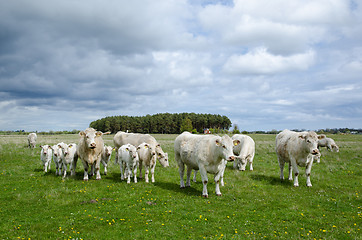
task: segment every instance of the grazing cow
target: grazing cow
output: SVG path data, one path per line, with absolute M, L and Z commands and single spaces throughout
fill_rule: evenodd
M 293 168 L 294 176 L 294 186 L 297 187 L 299 186 L 298 177 L 299 174 L 298 165 L 301 166 L 306 167 L 307 186 L 310 187 L 312 186 L 310 179 L 312 165 L 313 163 L 314 157 L 319 155 L 318 144 L 318 139 L 323 137 L 317 135 L 314 131 L 306 132 L 296 132 L 288 130 L 284 130 L 276 136 L 276 152 L 278 159 L 280 167 L 280 179 L 283 180 L 284 178 L 283 171 L 285 163 L 289 163 L 289 180 L 293 180 L 292 171 Z
M 77 154 L 77 149 L 76 151 L 77 145 L 73 143 L 68 145 L 64 144 L 62 147 L 63 156 L 62 158 L 63 174 L 63 178 L 65 178 L 67 173 L 67 167 L 69 164 L 70 173 L 71 171 L 71 176 L 75 176 L 76 165 L 78 157 Z
M 28 147 L 30 148 L 34 148 L 36 147 L 36 143 L 37 137 L 36 133 L 30 133 L 28 136 Z
M 250 165 L 250 170 L 252 171 L 253 170 L 253 166 L 252 166 L 255 153 L 255 143 L 253 139 L 249 136 L 240 134 L 236 134 L 232 136 L 232 140 L 239 140 L 240 142 L 241 143 L 233 147 L 233 153 L 235 154 L 236 158 L 233 165 L 234 168 L 243 171 L 245 171 L 247 163 L 251 164 Z
M 63 154 L 62 147 L 65 147 L 66 145 L 66 144 L 62 142 L 57 144 L 53 146 L 52 145 L 53 155 L 53 159 L 56 169 L 56 170 L 55 174 L 60 176 L 62 173 L 63 165 L 62 161 L 63 157 Z
M 104 168 L 104 174 L 107 175 L 107 170 L 108 162 L 110 161 L 113 149 L 111 146 L 104 146 L 104 151 L 101 158 L 101 163 L 103 164 Z
M 100 167 L 101 157 L 103 153 L 104 149 L 104 142 L 102 138 L 103 133 L 92 128 L 87 128 L 86 130 L 79 133 L 80 137 L 79 143 L 77 146 L 77 155 L 82 161 L 84 168 L 84 176 L 83 180 L 88 182 L 88 174 L 89 166 L 95 166 L 96 175 L 96 179 L 99 180 L 101 179 L 100 171 Z
M 142 143 L 137 147 L 137 151 L 139 158 L 139 167 L 140 177 L 142 177 L 142 166 L 145 166 L 145 182 L 148 183 L 149 181 L 148 174 L 149 176 L 149 168 L 151 171 L 151 179 L 152 183 L 155 182 L 154 175 L 155 168 L 156 164 L 156 152 L 154 148 L 150 145 L 146 143 Z
M 339 148 L 333 139 L 331 138 L 326 137 L 324 134 L 319 135 L 325 137 L 319 140 L 318 141 L 318 148 L 321 147 L 325 147 L 330 151 L 339 152 Z
M 40 148 L 42 148 L 40 155 L 41 160 L 43 164 L 43 168 L 46 173 L 49 169 L 50 171 L 50 165 L 52 157 L 52 149 L 50 145 L 41 145 Z
M 118 148 L 121 146 L 126 144 L 130 144 L 136 146 L 138 146 L 143 143 L 147 143 L 155 149 L 157 157 L 158 160 L 163 167 L 168 167 L 169 165 L 168 158 L 168 154 L 163 151 L 160 145 L 156 140 L 155 138 L 148 134 L 126 133 L 127 132 L 118 131 L 114 137 L 114 144 L 116 151 L 116 160 L 117 162 L 117 158 Z
M 139 161 L 139 159 L 136 147 L 130 144 L 126 144 L 121 146 L 118 150 L 118 161 L 120 165 L 121 175 L 121 180 L 125 180 L 124 179 L 126 176 L 128 185 L 130 182 L 130 178 L 132 174 L 132 170 L 133 170 L 134 180 L 135 183 L 137 183 L 137 168 Z
M 240 144 L 239 140 L 233 140 L 228 136 L 222 136 L 224 137 L 209 135 L 194 135 L 188 132 L 184 132 L 175 139 L 174 147 L 175 153 L 175 159 L 179 167 L 180 181 L 180 187 L 185 188 L 184 178 L 183 180 L 185 163 L 187 167 L 187 175 L 186 186 L 190 187 L 190 177 L 192 170 L 199 170 L 203 184 L 203 191 L 202 193 L 203 197 L 208 197 L 207 186 L 208 180 L 207 173 L 214 174 L 214 178 L 216 186 L 215 192 L 218 197 L 222 195 L 220 191 L 219 184 L 222 179 L 224 171 L 226 165 L 226 161 L 231 161 L 235 160 L 235 156 L 233 154 L 233 145 Z

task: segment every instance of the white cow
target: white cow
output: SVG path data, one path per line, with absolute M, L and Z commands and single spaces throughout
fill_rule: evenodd
M 310 179 L 311 171 L 312 166 L 314 157 L 318 156 L 319 152 L 318 148 L 318 139 L 323 137 L 317 135 L 314 131 L 306 132 L 296 132 L 288 130 L 284 130 L 276 136 L 276 152 L 278 159 L 280 167 L 280 179 L 283 180 L 284 176 L 283 171 L 285 163 L 289 163 L 289 180 L 293 180 L 292 172 L 294 172 L 294 186 L 297 187 L 299 186 L 298 177 L 299 173 L 298 166 L 306 167 L 307 186 L 310 187 L 312 186 Z
M 114 139 L 114 144 L 116 151 L 116 162 L 118 158 L 117 159 L 118 148 L 126 144 L 130 144 L 134 146 L 138 146 L 143 143 L 147 143 L 155 149 L 157 157 L 158 160 L 163 167 L 168 167 L 169 165 L 168 158 L 168 154 L 163 151 L 160 144 L 157 142 L 155 138 L 148 134 L 128 133 L 120 131 L 115 134 Z
M 103 133 L 92 128 L 87 128 L 86 130 L 79 133 L 80 137 L 79 143 L 77 146 L 77 155 L 82 161 L 84 168 L 84 176 L 83 180 L 88 182 L 88 174 L 89 166 L 95 165 L 96 177 L 97 181 L 101 179 L 100 171 L 100 167 L 101 157 L 103 153 L 104 149 L 104 142 L 102 138 Z
M 69 167 L 71 174 L 71 176 L 75 176 L 76 165 L 78 157 L 77 152 L 77 145 L 73 143 L 68 145 L 64 144 L 62 147 L 63 156 L 62 158 L 63 174 L 63 178 L 65 178 L 67 173 L 67 169 L 69 165 Z
M 318 141 L 318 148 L 321 147 L 325 147 L 329 150 L 332 151 L 339 152 L 339 148 L 333 139 L 331 138 L 326 137 L 324 134 L 319 135 L 325 137 L 319 140 Z
M 113 149 L 111 146 L 104 146 L 104 151 L 101 158 L 101 162 L 104 167 L 104 174 L 107 175 L 107 169 L 109 160 L 110 161 Z
M 46 173 L 49 169 L 50 171 L 50 165 L 52 157 L 52 149 L 50 145 L 41 145 L 40 148 L 42 148 L 40 155 L 41 160 L 43 164 L 43 168 Z
M 137 147 L 137 151 L 139 158 L 139 167 L 140 177 L 142 177 L 142 166 L 145 166 L 145 182 L 148 183 L 149 181 L 148 174 L 149 176 L 149 168 L 151 171 L 151 181 L 155 183 L 154 174 L 156 163 L 156 152 L 154 148 L 150 145 L 146 143 L 142 143 Z
M 62 161 L 63 157 L 63 154 L 62 147 L 65 147 L 66 145 L 66 144 L 62 142 L 57 144 L 53 146 L 52 145 L 53 155 L 53 159 L 56 169 L 55 175 L 61 175 L 62 173 L 63 165 Z
M 30 133 L 28 136 L 28 147 L 31 148 L 35 148 L 36 146 L 37 134 L 35 133 Z
M 130 178 L 132 174 L 132 170 L 133 170 L 134 180 L 135 183 L 137 183 L 137 168 L 139 161 L 138 153 L 137 152 L 136 147 L 130 144 L 126 144 L 121 146 L 118 150 L 118 161 L 120 165 L 121 175 L 121 180 L 125 180 L 124 179 L 126 176 L 128 185 L 130 182 Z
M 216 186 L 215 192 L 218 197 L 222 195 L 219 187 L 219 183 L 223 184 L 223 173 L 226 165 L 226 161 L 231 161 L 235 160 L 235 156 L 233 154 L 233 145 L 240 144 L 239 140 L 233 140 L 228 136 L 222 136 L 224 137 L 209 135 L 194 135 L 188 132 L 184 132 L 175 139 L 174 147 L 175 153 L 175 159 L 179 167 L 180 181 L 180 187 L 185 188 L 184 178 L 183 180 L 185 163 L 187 167 L 187 175 L 186 186 L 190 187 L 190 177 L 192 170 L 199 170 L 203 184 L 203 191 L 202 193 L 203 197 L 208 197 L 207 186 L 208 180 L 207 173 L 214 174 L 214 178 Z
M 233 152 L 236 156 L 236 160 L 234 162 L 233 167 L 238 170 L 245 171 L 247 163 L 251 164 L 250 165 L 250 170 L 252 171 L 253 170 L 253 166 L 252 166 L 255 153 L 255 143 L 253 139 L 249 136 L 240 134 L 236 134 L 232 136 L 232 140 L 239 140 L 240 142 L 241 143 L 233 147 Z

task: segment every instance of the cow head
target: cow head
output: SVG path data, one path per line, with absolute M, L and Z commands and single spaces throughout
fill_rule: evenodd
M 129 154 L 132 159 L 138 159 L 138 155 L 137 150 L 133 145 L 129 144 L 127 144 L 127 147 L 125 149 Z
M 218 148 L 219 149 L 223 159 L 227 160 L 228 161 L 234 161 L 235 159 L 235 157 L 233 153 L 233 148 L 234 144 L 235 146 L 239 144 L 241 142 L 238 140 L 233 140 L 228 136 L 226 135 L 222 137 L 218 137 L 215 141 L 215 143 Z
M 107 157 L 111 156 L 113 149 L 112 147 L 108 146 L 104 146 L 104 150 L 105 154 Z
M 324 137 L 322 136 L 318 136 L 315 132 L 311 131 L 309 132 L 305 132 L 300 135 L 299 136 L 300 139 L 303 140 L 304 148 L 307 152 L 313 155 L 317 155 L 319 154 L 318 145 L 318 139 L 320 139 Z
M 234 163 L 234 168 L 236 168 L 240 171 L 245 171 L 247 163 L 247 156 L 237 156 L 235 157 L 236 161 Z
M 160 145 L 161 144 L 157 144 L 156 146 L 156 150 L 157 158 L 160 163 L 163 167 L 167 167 L 169 166 L 168 155 L 166 152 L 165 154 Z
M 92 128 L 88 128 L 84 131 L 81 131 L 79 134 L 80 136 L 84 138 L 87 146 L 91 149 L 95 149 L 97 146 L 95 140 L 96 137 L 100 137 L 104 134 L 103 133 Z

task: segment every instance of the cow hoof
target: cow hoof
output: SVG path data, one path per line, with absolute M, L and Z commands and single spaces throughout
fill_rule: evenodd
M 220 194 L 217 194 L 217 196 L 222 196 L 221 192 Z
M 88 179 L 83 179 L 83 181 L 88 182 Z
M 294 185 L 294 187 L 299 187 L 299 185 Z
M 312 187 L 311 183 L 310 185 L 307 185 L 307 187 Z
M 185 186 L 180 186 L 180 189 L 185 189 Z
M 208 198 L 208 195 L 203 195 L 204 198 Z

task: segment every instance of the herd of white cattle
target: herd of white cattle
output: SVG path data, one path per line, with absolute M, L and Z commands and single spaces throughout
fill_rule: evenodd
M 87 181 L 89 176 L 96 175 L 97 180 L 101 179 L 100 168 L 100 162 L 104 167 L 104 174 L 107 175 L 107 166 L 110 161 L 113 149 L 116 153 L 115 160 L 120 166 L 122 180 L 127 179 L 127 183 L 131 183 L 131 176 L 137 183 L 137 168 L 139 168 L 139 176 L 142 177 L 142 167 L 145 167 L 145 181 L 149 182 L 148 174 L 151 170 L 151 181 L 155 182 L 154 173 L 157 160 L 164 168 L 169 166 L 168 154 L 164 152 L 155 138 L 148 134 L 125 133 L 121 131 L 115 134 L 113 139 L 114 147 L 104 145 L 102 135 L 108 133 L 103 133 L 92 128 L 79 132 L 80 137 L 78 145 L 74 143 L 68 144 L 62 142 L 55 145 L 43 145 L 40 156 L 45 172 L 50 169 L 51 158 L 53 159 L 56 169 L 56 175 L 66 176 L 69 165 L 70 174 L 74 176 L 78 158 L 81 159 L 84 169 L 84 181 Z M 207 186 L 208 180 L 207 173 L 213 174 L 216 187 L 215 191 L 216 195 L 221 196 L 220 185 L 224 186 L 223 177 L 227 162 L 233 161 L 234 168 L 244 172 L 249 162 L 249 169 L 253 171 L 253 161 L 255 153 L 255 142 L 250 136 L 238 134 L 232 136 L 198 135 L 185 132 L 176 137 L 174 144 L 175 160 L 178 164 L 180 177 L 180 188 L 190 187 L 190 179 L 192 170 L 200 172 L 203 185 L 202 195 L 208 198 Z M 289 163 L 289 180 L 293 181 L 294 172 L 294 187 L 299 186 L 298 177 L 299 173 L 298 166 L 306 168 L 307 186 L 312 187 L 310 179 L 312 165 L 314 161 L 319 162 L 321 154 L 318 147 L 325 147 L 330 150 L 338 153 L 339 149 L 334 140 L 323 135 L 317 135 L 314 131 L 304 132 L 297 132 L 285 130 L 276 135 L 276 152 L 280 168 L 280 179 L 284 180 L 283 172 L 285 163 Z M 35 148 L 37 135 L 31 132 L 28 137 L 29 148 Z M 187 169 L 187 176 L 185 185 L 184 178 L 185 165 Z

